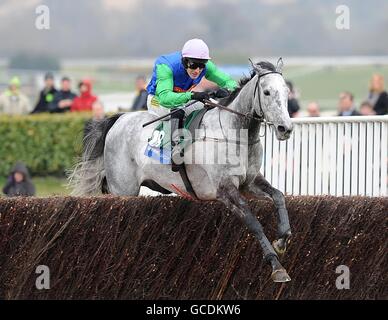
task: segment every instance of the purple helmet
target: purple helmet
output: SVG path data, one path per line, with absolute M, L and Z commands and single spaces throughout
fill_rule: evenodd
M 182 57 L 192 58 L 199 59 L 207 60 L 211 59 L 209 55 L 209 49 L 205 42 L 203 40 L 195 38 L 195 39 L 188 40 L 184 45 L 182 51 Z

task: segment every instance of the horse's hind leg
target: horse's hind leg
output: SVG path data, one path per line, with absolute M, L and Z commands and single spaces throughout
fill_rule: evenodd
M 277 255 L 274 249 L 265 234 L 262 226 L 255 216 L 252 213 L 245 199 L 231 182 L 226 182 L 218 189 L 217 198 L 226 205 L 228 209 L 229 209 L 239 217 L 258 240 L 263 251 L 265 261 L 271 264 L 272 268 L 272 279 L 276 282 L 286 282 L 291 280 L 291 279 L 284 268 L 280 263 Z
M 253 182 L 249 185 L 247 189 L 251 192 L 257 195 L 264 193 L 269 195 L 272 198 L 277 209 L 278 225 L 278 239 L 273 242 L 273 246 L 278 254 L 284 254 L 290 242 L 291 233 L 291 229 L 289 221 L 288 212 L 286 208 L 285 202 L 285 198 L 282 192 L 275 188 L 271 186 L 269 182 L 265 179 L 263 175 L 259 173 Z
M 105 189 L 109 191 L 109 193 L 119 196 L 138 196 L 140 191 L 140 185 L 137 179 L 136 174 L 137 167 L 130 158 L 120 161 L 120 158 L 112 153 L 111 153 L 107 158 L 105 172 L 106 176 L 106 180 Z

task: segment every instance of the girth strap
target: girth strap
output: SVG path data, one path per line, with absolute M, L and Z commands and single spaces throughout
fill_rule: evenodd
M 186 189 L 194 199 L 198 199 L 197 195 L 196 194 L 188 177 L 185 164 L 182 164 L 179 169 L 179 172 L 184 183 Z

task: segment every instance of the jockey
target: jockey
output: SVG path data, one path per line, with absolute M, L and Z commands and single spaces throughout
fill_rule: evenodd
M 237 87 L 237 83 L 228 75 L 220 71 L 210 59 L 208 47 L 204 41 L 200 39 L 191 39 L 185 43 L 181 52 L 176 52 L 158 57 L 153 68 L 153 74 L 147 89 L 149 95 L 147 101 L 147 107 L 149 112 L 158 116 L 162 116 L 184 105 L 191 100 L 195 100 L 200 102 L 174 113 L 171 117 L 171 144 L 172 148 L 171 157 L 172 167 L 173 171 L 178 171 L 179 167 L 174 160 L 175 157 L 181 156 L 181 151 L 178 145 L 180 136 L 177 130 L 183 128 L 183 118 L 196 110 L 204 108 L 203 101 L 210 98 L 207 92 L 197 92 L 193 91 L 194 87 L 199 83 L 203 77 L 217 84 L 220 88 L 215 95 L 218 97 L 224 97 L 229 94 L 229 90 L 233 90 Z

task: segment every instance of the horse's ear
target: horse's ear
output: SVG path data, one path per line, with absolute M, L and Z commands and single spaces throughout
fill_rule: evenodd
M 250 58 L 249 57 L 250 64 L 251 62 L 252 67 L 256 72 L 259 75 L 263 74 L 267 71 L 260 66 L 261 65 L 254 64 Z
M 252 68 L 254 68 L 255 70 L 256 66 L 251 59 L 252 58 L 248 58 L 248 59 L 251 64 Z
M 284 64 L 283 61 L 282 57 L 280 57 L 277 62 L 276 71 L 280 73 L 282 73 Z

